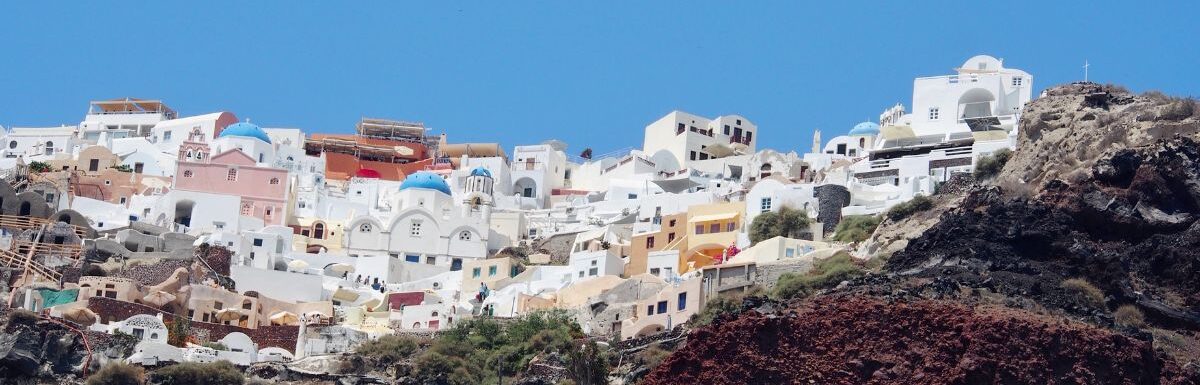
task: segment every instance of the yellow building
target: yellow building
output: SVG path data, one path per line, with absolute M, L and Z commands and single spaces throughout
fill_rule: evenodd
M 678 273 L 682 274 L 701 267 L 710 265 L 721 258 L 728 247 L 735 244 L 745 216 L 744 210 L 745 206 L 744 202 L 727 202 L 693 206 L 689 207 L 687 214 L 686 239 L 686 248 L 677 248 L 683 251 L 680 255 L 679 268 Z

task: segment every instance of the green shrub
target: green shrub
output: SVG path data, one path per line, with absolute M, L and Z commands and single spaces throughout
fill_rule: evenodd
M 863 275 L 865 270 L 853 257 L 844 252 L 840 252 L 830 257 L 815 262 L 813 268 L 805 274 L 789 273 L 783 274 L 777 282 L 773 293 L 774 297 L 781 299 L 800 298 L 805 297 L 818 290 L 834 287 L 844 281 Z
M 386 335 L 374 340 L 368 341 L 357 347 L 356 352 L 361 355 L 378 359 L 381 362 L 388 362 L 392 363 L 400 361 L 409 357 L 417 350 L 419 344 L 415 339 L 406 336 L 390 335 Z
M 741 313 L 743 300 L 747 297 L 764 295 L 763 290 L 760 286 L 752 286 L 744 292 L 730 292 L 722 293 L 709 300 L 703 310 L 693 315 L 689 320 L 694 327 L 707 326 L 717 319 L 726 314 L 736 314 Z
M 219 361 L 211 363 L 197 363 L 189 362 L 172 365 L 151 372 L 149 377 L 151 382 L 162 384 L 181 385 L 241 385 L 244 380 L 242 372 L 232 364 L 227 361 Z
M 880 223 L 880 219 L 878 216 L 866 215 L 855 215 L 843 217 L 835 229 L 835 232 L 832 238 L 833 241 L 851 243 L 864 241 L 870 237 Z
M 1000 172 L 1011 157 L 1012 153 L 1010 149 L 1004 148 L 994 152 L 990 155 L 980 156 L 977 161 L 975 166 L 974 175 L 979 179 L 988 179 L 996 175 Z
M 1127 304 L 1119 307 L 1114 314 L 1114 320 L 1119 325 L 1140 328 L 1145 326 L 1145 318 L 1142 312 L 1134 305 Z
M 661 348 L 658 344 L 653 344 L 637 353 L 636 358 L 641 361 L 644 366 L 650 369 L 653 369 L 663 362 L 672 352 Z
M 145 383 L 145 375 L 144 371 L 141 367 L 120 362 L 113 362 L 104 366 L 98 371 L 87 378 L 86 385 L 139 385 Z
M 211 342 L 206 342 L 201 345 L 218 351 L 226 351 L 230 349 L 222 343 L 214 341 L 209 341 Z
M 886 214 L 888 218 L 894 221 L 900 221 L 916 213 L 926 211 L 933 207 L 933 203 L 932 199 L 924 195 L 916 195 L 911 200 L 893 206 Z
M 581 344 L 576 348 L 568 351 L 566 362 L 568 377 L 575 381 L 578 385 L 600 385 L 608 383 L 608 353 L 602 349 L 593 341 L 589 341 Z
M 1083 302 L 1094 307 L 1100 308 L 1104 308 L 1104 293 L 1098 288 L 1084 279 L 1075 278 L 1065 280 L 1061 283 L 1061 287 L 1073 295 L 1078 299 Z
M 754 243 L 780 236 L 795 238 L 808 232 L 808 227 L 811 221 L 805 212 L 784 205 L 778 212 L 764 212 L 755 217 L 750 227 L 750 241 Z
M 32 161 L 28 166 L 30 171 L 34 173 L 42 173 L 51 171 L 51 167 L 49 163 L 38 161 Z

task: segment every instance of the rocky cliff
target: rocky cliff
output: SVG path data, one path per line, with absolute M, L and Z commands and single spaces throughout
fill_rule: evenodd
M 1118 87 L 1089 84 L 1055 86 L 1025 108 L 1017 150 L 997 177 L 941 191 L 932 208 L 901 221 L 885 221 L 858 254 L 886 259 L 883 269 L 807 299 L 793 301 L 789 310 L 773 315 L 750 310 L 738 318 L 693 332 L 688 344 L 647 377 L 650 384 L 709 382 L 718 383 L 1200 383 L 1200 199 L 1200 111 L 1195 101 L 1152 93 L 1136 96 Z

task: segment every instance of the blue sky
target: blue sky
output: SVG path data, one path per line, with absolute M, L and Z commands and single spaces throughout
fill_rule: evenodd
M 641 147 L 643 126 L 675 108 L 706 116 L 740 113 L 759 125 L 759 145 L 784 150 L 807 150 L 815 127 L 830 137 L 898 102 L 910 104 L 912 77 L 945 74 L 973 54 L 988 53 L 1033 74 L 1036 89 L 1081 79 L 1083 60 L 1090 61 L 1092 80 L 1122 84 L 1134 90 L 1158 89 L 1170 94 L 1195 95 L 1200 87 L 1200 49 L 1195 49 L 1197 2 L 1170 4 L 1163 2 L 986 2 L 972 8 L 960 2 L 822 2 L 489 2 L 353 2 L 189 2 L 0 4 L 0 126 L 78 124 L 90 100 L 130 96 L 162 99 L 186 116 L 226 109 L 267 127 L 300 127 L 309 132 L 349 132 L 361 116 L 421 121 L 455 141 L 499 141 L 507 147 L 554 138 L 569 142 L 572 155 L 590 146 L 598 153 L 625 147 Z

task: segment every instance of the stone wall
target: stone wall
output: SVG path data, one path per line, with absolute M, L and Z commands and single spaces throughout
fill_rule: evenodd
M 757 275 L 754 282 L 768 291 L 772 289 L 782 274 L 787 273 L 803 273 L 809 271 L 813 266 L 813 262 L 808 259 L 797 258 L 777 261 L 767 264 L 761 264 L 757 265 Z
M 818 215 L 817 220 L 823 224 L 823 231 L 827 234 L 832 233 L 841 220 L 841 209 L 850 204 L 850 193 L 844 186 L 828 184 L 815 187 L 818 203 Z
M 278 347 L 290 351 L 295 349 L 298 332 L 298 326 L 261 326 L 255 329 L 251 329 L 235 326 L 193 321 L 189 321 L 190 328 L 194 330 L 193 335 L 198 337 L 202 340 L 218 340 L 233 332 L 240 332 L 246 334 L 258 345 L 259 349 L 267 347 Z M 174 319 L 175 314 L 139 304 L 101 297 L 90 297 L 87 307 L 98 315 L 105 322 L 121 321 L 138 314 L 155 315 L 162 313 L 165 321 Z

